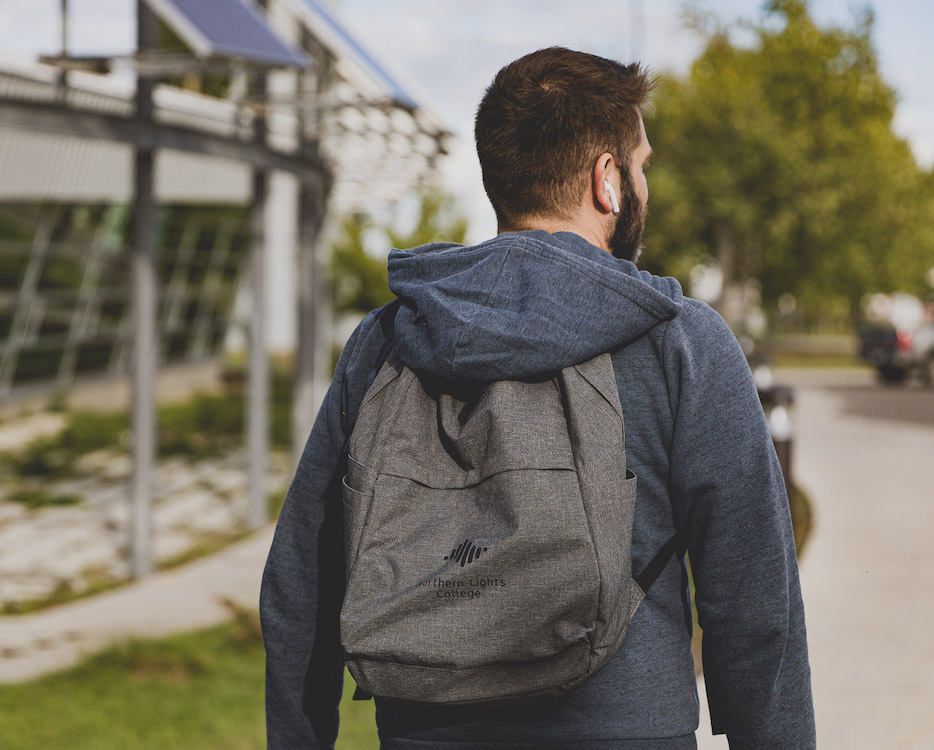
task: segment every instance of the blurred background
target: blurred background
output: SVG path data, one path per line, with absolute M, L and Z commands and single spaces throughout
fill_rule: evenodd
M 645 127 L 655 152 L 648 175 L 651 200 L 641 267 L 674 277 L 725 317 L 749 357 L 788 485 L 807 611 L 822 748 L 934 749 L 934 650 L 926 624 L 934 617 L 934 565 L 926 533 L 934 521 L 929 463 L 934 447 L 934 96 L 933 4 L 920 1 L 770 0 L 597 0 L 582 6 L 545 0 L 456 4 L 409 0 L 0 0 L 0 684 L 0 748 L 261 748 L 263 662 L 255 602 L 272 526 L 342 345 L 364 313 L 390 300 L 384 263 L 389 250 L 440 239 L 476 243 L 496 234 L 495 220 L 483 192 L 471 134 L 474 109 L 498 68 L 533 49 L 558 44 L 626 61 L 642 60 L 659 78 Z M 339 748 L 376 747 L 371 705 L 345 703 Z M 700 747 L 727 747 L 701 723 Z

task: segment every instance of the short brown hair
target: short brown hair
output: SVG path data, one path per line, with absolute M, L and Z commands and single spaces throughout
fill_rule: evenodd
M 476 111 L 475 134 L 484 187 L 501 224 L 512 225 L 526 217 L 541 216 L 569 218 L 580 202 L 598 156 L 607 151 L 628 168 L 632 153 L 640 141 L 639 113 L 655 82 L 638 63 L 626 64 L 557 46 L 530 53 L 499 70 Z

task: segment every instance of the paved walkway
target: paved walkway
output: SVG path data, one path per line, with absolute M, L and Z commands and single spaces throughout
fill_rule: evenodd
M 29 509 L 21 503 L 4 501 L 5 487 L 0 494 L 0 605 L 47 598 L 62 586 L 76 593 L 101 584 L 127 580 L 131 571 L 124 551 L 130 535 L 130 458 L 110 451 L 100 451 L 81 458 L 87 475 L 22 485 L 37 487 L 50 496 L 71 495 L 81 500 L 75 505 Z M 194 462 L 178 457 L 161 460 L 155 472 L 152 512 L 154 562 L 161 567 L 203 545 L 242 534 L 247 505 L 245 460 L 239 451 Z M 291 478 L 288 454 L 271 454 L 266 491 L 282 496 Z
M 794 475 L 815 503 L 815 524 L 800 566 L 808 629 L 819 746 L 823 750 L 934 750 L 934 555 L 931 550 L 931 535 L 934 528 L 934 472 L 934 426 L 847 414 L 842 395 L 822 386 L 862 380 L 871 389 L 872 378 L 853 371 L 832 377 L 812 371 L 779 378 L 796 384 Z M 703 716 L 698 738 L 699 750 L 727 750 L 725 738 L 709 736 L 709 719 Z M 934 394 L 920 392 L 919 404 L 928 405 Z
M 243 607 L 257 608 L 262 570 L 274 530 L 270 526 L 219 553 L 174 570 L 158 573 L 139 582 L 93 597 L 32 614 L 0 617 L 0 682 L 21 681 L 75 663 L 81 655 L 128 636 L 160 636 L 219 623 L 230 616 L 230 608 L 223 603 L 229 601 Z
M 802 585 L 806 608 L 820 747 L 824 750 L 934 750 L 934 556 L 931 545 L 934 517 L 934 426 L 845 414 L 842 396 L 818 389 L 801 388 L 797 402 L 798 434 L 795 475 L 816 503 L 815 531 L 802 560 Z M 930 391 L 918 393 L 918 404 L 928 404 L 934 395 Z

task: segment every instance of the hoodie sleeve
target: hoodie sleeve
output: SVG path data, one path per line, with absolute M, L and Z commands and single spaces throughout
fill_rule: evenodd
M 784 482 L 751 374 L 737 341 L 719 315 L 703 304 L 691 302 L 669 326 L 666 365 L 675 423 L 671 459 L 671 494 L 677 526 L 688 523 L 688 549 L 695 583 L 698 618 L 703 634 L 703 667 L 714 734 L 726 734 L 732 750 L 805 750 L 816 746 L 805 624 L 791 520 Z
M 371 313 L 360 325 L 344 348 L 330 387 L 320 409 L 284 502 L 264 572 L 260 597 L 260 613 L 266 656 L 266 719 L 269 750 L 333 748 L 338 729 L 338 706 L 342 691 L 343 655 L 339 639 L 339 616 L 344 586 L 342 511 L 340 486 L 343 447 L 362 397 L 372 381 L 385 338 L 376 313 Z

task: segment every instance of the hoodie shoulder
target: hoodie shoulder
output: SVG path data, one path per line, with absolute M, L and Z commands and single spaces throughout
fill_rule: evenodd
M 735 335 L 718 312 L 707 304 L 694 298 L 682 296 L 679 314 L 671 320 L 670 328 L 672 343 L 678 343 L 690 349 L 705 350 L 711 349 L 722 354 L 724 348 L 737 350 L 742 353 Z
M 601 353 L 614 350 L 638 338 L 659 323 L 677 316 L 683 295 L 677 281 L 640 271 L 631 263 L 616 258 L 573 233 L 532 231 L 502 234 L 474 247 L 444 243 L 391 252 L 388 263 L 390 288 L 403 302 L 395 325 L 400 359 L 414 370 L 443 378 L 485 381 L 536 377 L 585 361 Z
M 663 360 L 673 415 L 679 411 L 679 404 L 684 399 L 695 399 L 715 410 L 734 399 L 740 391 L 755 390 L 750 369 L 737 338 L 717 311 L 699 300 L 684 296 L 679 314 L 666 324 L 663 341 Z

